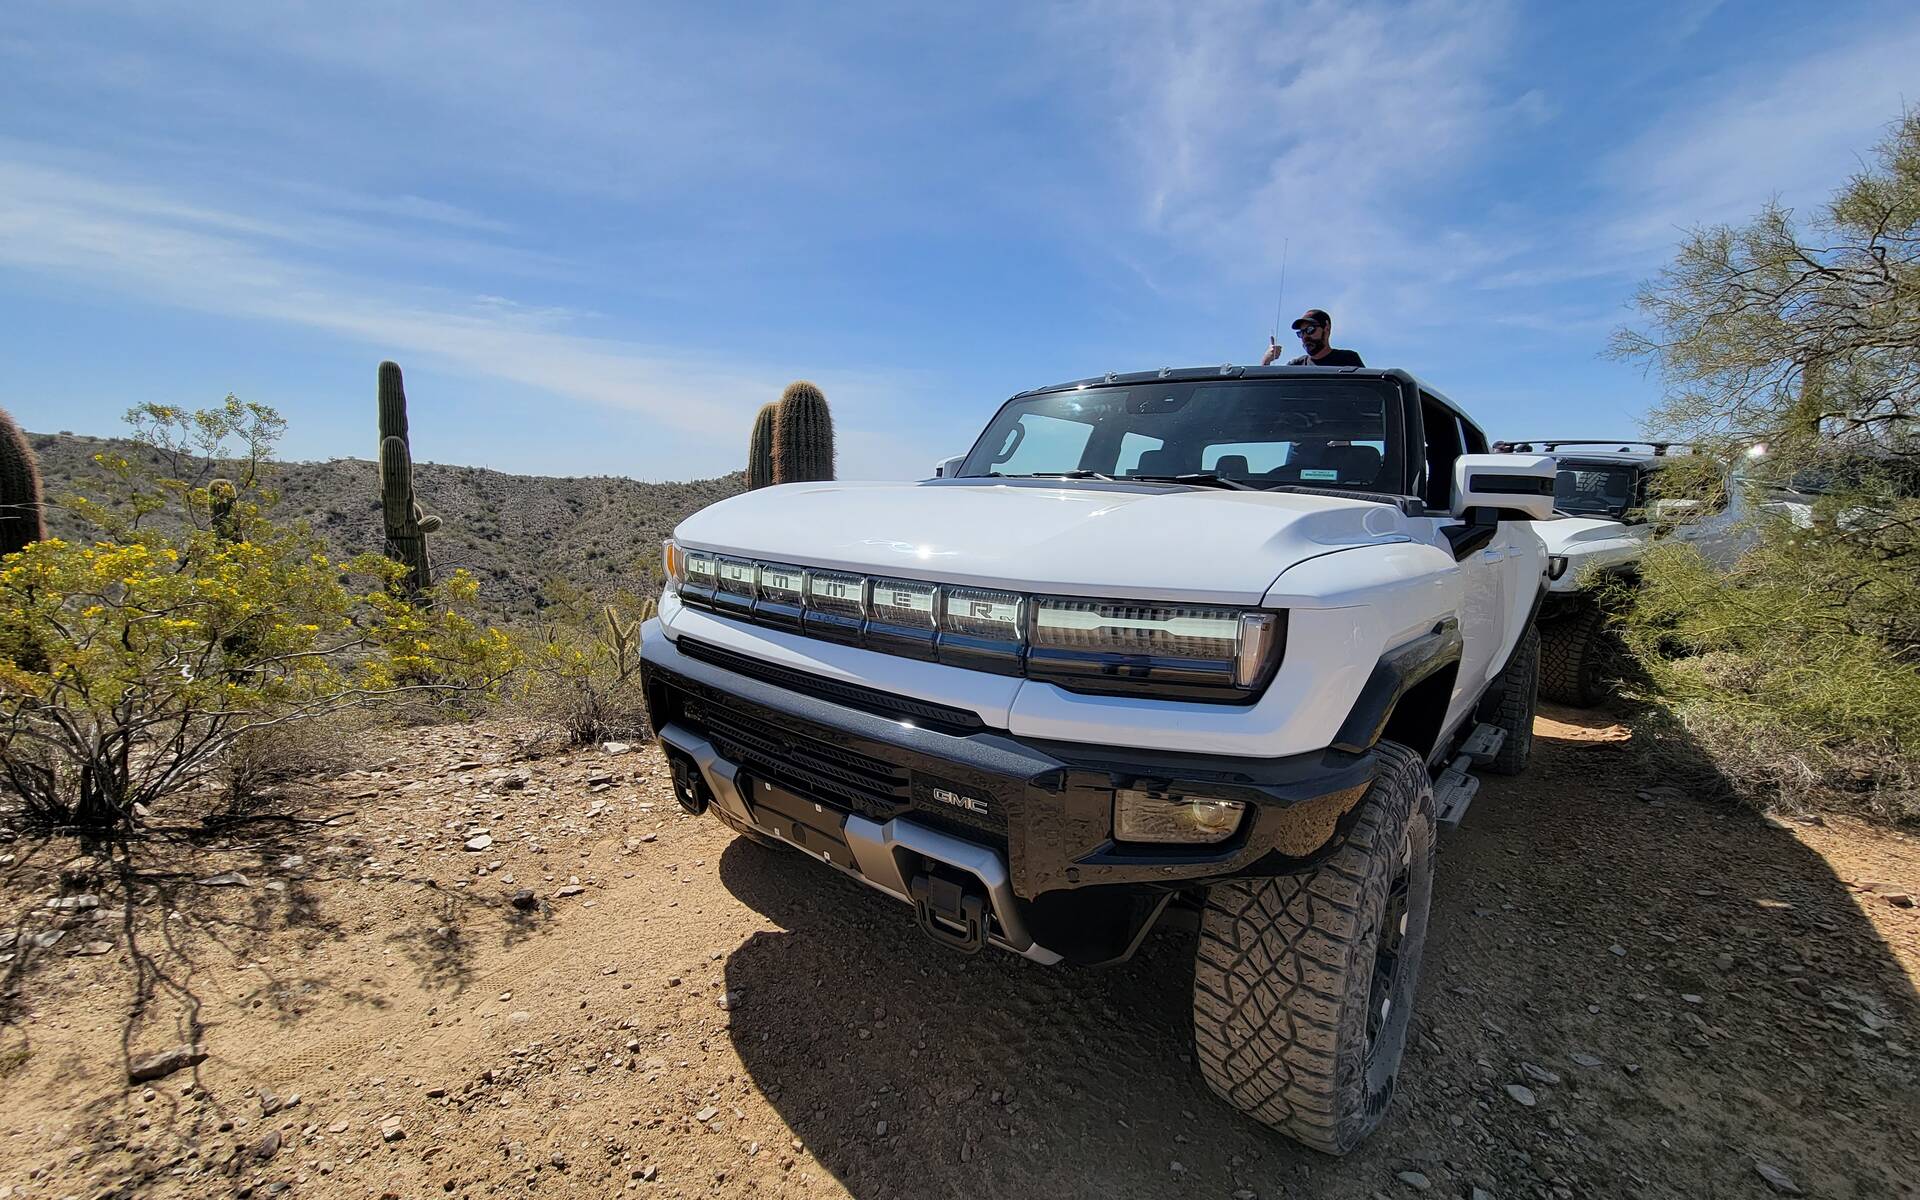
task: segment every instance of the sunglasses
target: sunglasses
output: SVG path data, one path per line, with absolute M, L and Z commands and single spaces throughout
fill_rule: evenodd
M 1293 328 L 1296 333 L 1302 333 L 1315 332 L 1319 331 L 1322 327 L 1319 323 L 1313 322 L 1303 322 L 1296 324 Z

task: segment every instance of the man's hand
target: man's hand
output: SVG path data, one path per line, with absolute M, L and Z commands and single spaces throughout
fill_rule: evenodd
M 1283 353 L 1283 348 L 1279 346 L 1274 338 L 1270 335 L 1269 345 L 1260 364 L 1264 366 L 1273 364 Z

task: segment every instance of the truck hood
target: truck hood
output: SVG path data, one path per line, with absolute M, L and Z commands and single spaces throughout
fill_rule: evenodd
M 915 483 L 803 483 L 760 489 L 715 504 L 682 521 L 674 536 L 687 547 L 802 566 L 1020 591 L 1258 605 L 1277 575 L 1300 561 L 1348 548 L 1410 540 L 1406 518 L 1390 504 L 1304 495 L 1136 484 L 1047 484 L 953 480 Z
M 1565 553 L 1570 547 L 1631 537 L 1640 528 L 1607 518 L 1593 517 L 1565 517 L 1551 521 L 1535 523 L 1533 527 L 1551 555 Z

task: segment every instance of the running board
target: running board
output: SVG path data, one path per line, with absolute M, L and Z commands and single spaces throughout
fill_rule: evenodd
M 1458 826 L 1480 787 L 1480 780 L 1469 772 L 1474 760 L 1468 754 L 1462 753 L 1435 778 L 1433 786 L 1436 809 L 1436 819 L 1439 824 L 1451 828 Z
M 1479 723 L 1460 747 L 1460 752 L 1478 766 L 1487 765 L 1495 758 L 1503 747 L 1507 732 L 1488 723 Z

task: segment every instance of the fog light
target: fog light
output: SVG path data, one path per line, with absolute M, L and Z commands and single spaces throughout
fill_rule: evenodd
M 1115 792 L 1114 825 L 1116 839 L 1125 842 L 1182 843 L 1210 844 L 1226 840 L 1239 828 L 1246 808 L 1245 802 L 1205 797 L 1171 796 L 1163 793 L 1122 789 Z
M 1563 555 L 1551 555 L 1548 559 L 1548 578 L 1557 582 L 1565 573 L 1568 566 L 1568 557 Z

